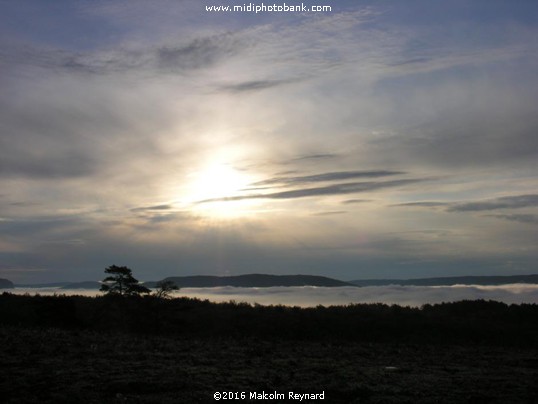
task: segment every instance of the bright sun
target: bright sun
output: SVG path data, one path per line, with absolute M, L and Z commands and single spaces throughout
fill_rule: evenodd
M 243 171 L 239 170 L 228 164 L 215 163 L 205 167 L 193 173 L 189 176 L 189 184 L 188 196 L 189 202 L 193 204 L 193 209 L 205 216 L 227 218 L 250 215 L 254 202 L 255 201 L 246 199 L 240 200 L 223 200 L 223 198 L 230 198 L 245 195 L 245 189 L 252 183 L 252 179 L 248 174 Z

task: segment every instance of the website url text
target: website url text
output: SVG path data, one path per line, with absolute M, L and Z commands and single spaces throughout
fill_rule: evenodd
M 206 12 L 250 12 L 254 13 L 273 12 L 328 12 L 332 11 L 332 7 L 328 5 L 306 5 L 302 3 L 299 5 L 288 5 L 287 3 L 275 4 L 277 3 L 270 4 L 260 3 L 262 4 L 248 3 L 241 5 L 232 5 L 234 6 L 226 5 L 215 5 L 205 6 Z

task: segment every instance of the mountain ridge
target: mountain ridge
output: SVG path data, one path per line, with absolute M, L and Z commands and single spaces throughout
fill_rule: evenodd
M 4 278 L 0 278 L 0 289 L 10 289 L 14 288 L 14 283 L 9 280 Z
M 447 277 L 422 278 L 412 279 L 363 279 L 347 281 L 350 283 L 360 287 L 369 286 L 382 286 L 389 285 L 412 286 L 451 286 L 459 284 L 466 285 L 498 285 L 519 283 L 538 284 L 538 274 L 533 274 L 529 275 L 519 275 L 497 276 L 469 276 Z
M 187 276 L 169 276 L 160 281 L 173 281 L 179 288 L 216 287 L 226 286 L 239 287 L 314 286 L 325 287 L 352 286 L 356 287 L 398 285 L 403 286 L 448 286 L 460 284 L 465 285 L 498 285 L 519 283 L 532 284 L 538 284 L 538 274 L 498 276 L 472 276 L 442 277 L 407 279 L 362 279 L 347 281 L 343 281 L 323 276 L 311 275 L 281 275 L 259 274 L 245 274 L 247 275 L 225 276 L 197 275 Z M 57 287 L 61 289 L 100 289 L 101 283 L 97 281 L 41 283 L 37 284 L 14 284 L 6 279 L 0 279 L 0 288 L 6 289 L 27 287 L 31 288 L 48 287 Z M 159 281 L 139 282 L 148 288 L 155 288 Z
M 350 283 L 323 276 L 307 275 L 280 275 L 258 274 L 246 274 L 248 275 L 226 276 L 205 276 L 201 275 L 193 276 L 167 277 L 162 281 L 172 281 L 179 287 L 218 287 L 222 286 L 243 287 L 261 287 L 294 286 L 318 286 L 325 287 L 356 286 Z M 153 287 L 151 282 L 147 282 L 144 286 Z

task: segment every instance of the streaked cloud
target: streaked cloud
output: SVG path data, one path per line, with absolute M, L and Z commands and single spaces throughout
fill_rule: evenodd
M 529 194 L 527 195 L 520 195 L 501 197 L 493 199 L 475 202 L 457 203 L 447 209 L 450 211 L 458 211 L 462 212 L 469 211 L 485 211 L 501 209 L 516 209 L 530 207 L 538 207 L 538 194 Z
M 130 210 L 134 212 L 155 211 L 165 211 L 173 209 L 173 206 L 168 204 L 160 204 L 162 205 L 157 205 L 145 207 L 141 207 L 133 208 Z
M 361 199 L 349 199 L 342 202 L 344 204 L 356 204 L 368 202 L 371 200 Z
M 157 66 L 165 70 L 176 71 L 205 68 L 214 64 L 220 59 L 238 52 L 242 45 L 231 35 L 219 35 L 207 37 L 198 38 L 187 44 L 173 47 L 169 46 L 161 47 L 156 50 Z
M 430 208 L 435 207 L 444 207 L 449 212 L 477 212 L 504 209 L 517 209 L 538 207 L 538 195 L 534 194 L 528 194 L 526 195 L 519 195 L 507 196 L 483 200 L 467 202 L 450 202 L 430 201 L 410 202 L 398 204 L 393 206 L 424 207 Z
M 335 172 L 331 172 L 312 175 L 303 176 L 281 177 L 277 177 L 257 182 L 252 185 L 259 186 L 277 184 L 286 184 L 286 185 L 317 182 L 338 181 L 359 178 L 372 178 L 390 176 L 405 174 L 399 171 L 392 171 L 380 170 L 378 171 L 355 171 Z
M 37 153 L 21 151 L 16 154 L 10 153 L 0 153 L 2 157 L 0 164 L 0 176 L 5 177 L 24 177 L 38 179 L 51 179 L 72 178 L 88 176 L 96 172 L 98 163 L 93 157 L 81 151 L 75 150 L 59 151 L 53 151 L 47 155 L 34 155 Z
M 237 37 L 230 34 L 210 35 L 196 38 L 190 42 L 177 41 L 173 44 L 166 44 L 150 46 L 140 45 L 134 48 L 121 48 L 109 51 L 94 50 L 85 52 L 51 48 L 38 47 L 30 45 L 19 47 L 12 45 L 6 45 L 0 55 L 0 63 L 7 66 L 26 66 L 39 68 L 57 72 L 62 71 L 75 74 L 80 73 L 99 75 L 106 75 L 130 73 L 149 73 L 157 71 L 161 74 L 172 73 L 181 73 L 196 69 L 208 68 L 224 58 L 237 54 L 244 46 Z
M 305 188 L 276 192 L 260 194 L 255 194 L 240 196 L 233 196 L 199 201 L 199 203 L 204 203 L 220 201 L 235 201 L 251 199 L 290 199 L 310 197 L 336 195 L 343 195 L 364 192 L 373 191 L 386 188 L 396 187 L 400 187 L 424 181 L 427 179 L 400 179 L 402 180 L 371 182 L 362 182 L 340 183 L 319 187 Z
M 346 211 L 328 211 L 324 212 L 320 212 L 313 214 L 316 216 L 326 216 L 339 215 L 349 213 Z
M 422 202 L 412 202 L 397 204 L 393 206 L 400 206 L 419 207 L 443 207 L 449 205 L 449 203 L 445 202 L 426 201 Z
M 490 215 L 493 217 L 526 224 L 534 225 L 538 224 L 538 215 L 534 214 L 498 214 L 496 215 Z
M 263 90 L 289 84 L 294 82 L 294 80 L 257 80 L 253 81 L 249 81 L 235 84 L 222 85 L 219 89 L 226 92 L 237 93 L 257 91 Z
M 314 154 L 306 155 L 294 158 L 293 161 L 312 160 L 330 159 L 334 159 L 340 157 L 338 154 L 330 153 L 322 153 L 320 154 Z

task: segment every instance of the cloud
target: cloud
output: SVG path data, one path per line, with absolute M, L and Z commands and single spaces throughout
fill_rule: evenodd
M 4 248 L 0 245 L 0 255 L 4 261 L 22 268 L 26 265 L 33 267 L 46 267 L 46 261 L 54 257 L 54 248 L 64 249 L 66 255 L 72 254 L 80 245 L 84 244 L 86 237 L 99 227 L 99 224 L 84 215 L 67 215 L 63 216 L 12 218 L 6 221 L 0 221 L 0 231 L 3 235 Z M 76 261 L 76 256 L 71 258 Z
M 167 44 L 139 45 L 128 48 L 119 46 L 112 50 L 99 50 L 77 51 L 32 45 L 7 45 L 0 54 L 0 65 L 19 67 L 28 66 L 46 69 L 52 72 L 62 71 L 72 73 L 81 73 L 97 75 L 104 75 L 130 72 L 151 73 L 156 71 L 160 73 L 178 73 L 210 67 L 223 59 L 231 56 L 243 49 L 238 39 L 231 34 L 223 34 L 196 37 L 188 43 L 178 42 Z
M 161 224 L 165 224 L 169 223 L 171 224 L 176 223 L 180 223 L 193 222 L 201 219 L 188 212 L 172 212 L 174 213 L 157 214 L 146 217 L 147 221 L 148 222 L 136 227 L 141 228 L 152 230 L 156 230 L 156 226 L 160 226 Z
M 329 172 L 320 174 L 304 176 L 284 177 L 277 177 L 254 183 L 253 185 L 259 186 L 275 184 L 296 184 L 316 182 L 336 181 L 357 178 L 372 178 L 405 174 L 404 172 L 398 171 L 392 171 L 380 170 L 378 171 L 355 171 L 333 172 Z
M 400 206 L 419 207 L 435 207 L 446 206 L 450 204 L 446 202 L 425 201 L 422 202 L 414 202 L 404 203 L 392 205 L 393 206 Z
M 326 211 L 328 212 L 322 212 L 312 214 L 315 216 L 326 216 L 339 215 L 349 213 L 346 211 Z
M 278 192 L 262 196 L 274 199 L 287 199 L 314 196 L 347 194 L 354 193 L 371 191 L 386 188 L 403 186 L 423 181 L 425 179 L 404 179 L 400 180 L 379 182 L 361 182 L 349 183 L 335 184 L 323 187 L 308 188 Z
M 460 203 L 454 204 L 448 208 L 448 211 L 464 212 L 467 211 L 485 211 L 501 209 L 514 209 L 519 208 L 534 207 L 538 206 L 538 194 L 529 194 L 523 195 L 509 196 L 475 202 Z
M 173 209 L 173 206 L 168 204 L 160 204 L 162 205 L 157 205 L 146 207 L 142 207 L 132 208 L 131 211 L 134 212 L 154 211 L 164 211 Z
M 321 153 L 317 154 L 314 154 L 297 157 L 293 159 L 292 160 L 292 161 L 311 160 L 332 159 L 339 157 L 340 157 L 340 155 L 332 153 Z
M 500 301 L 508 304 L 533 303 L 538 303 L 538 285 L 530 284 L 512 284 L 496 286 L 463 285 L 432 287 L 414 286 L 398 286 L 394 285 L 365 287 L 286 287 L 252 288 L 223 287 L 207 288 L 183 288 L 173 295 L 204 299 L 216 302 L 226 302 L 232 300 L 239 302 L 256 303 L 264 305 L 283 305 L 307 307 L 339 305 L 347 305 L 357 303 L 379 303 L 418 307 L 427 304 L 479 299 Z M 15 289 L 13 293 L 35 293 L 37 289 Z M 58 290 L 39 289 L 40 294 L 52 294 Z M 75 290 L 74 293 L 79 294 L 82 290 Z M 93 290 L 92 294 L 99 293 Z
M 387 134 L 367 139 L 367 149 L 374 157 L 382 156 L 385 162 L 389 161 L 397 163 L 404 168 L 411 160 L 424 167 L 435 167 L 452 170 L 456 167 L 500 167 L 507 164 L 513 167 L 525 167 L 538 158 L 538 139 L 535 135 L 538 129 L 538 120 L 532 106 L 538 102 L 535 84 L 529 84 L 529 88 L 523 88 L 516 77 L 507 77 L 507 73 L 498 77 L 493 71 L 490 77 L 479 80 L 470 67 L 468 74 L 457 77 L 455 73 L 446 73 L 437 77 L 426 77 L 410 88 L 411 79 L 384 79 L 378 85 L 378 96 L 376 104 L 386 101 L 379 111 L 386 112 L 384 126 L 388 128 Z M 527 71 L 520 71 L 521 82 L 536 83 L 536 75 Z M 416 107 L 428 105 L 430 113 L 416 114 Z M 515 70 L 525 70 L 518 66 Z M 398 92 L 393 94 L 396 87 Z
M 355 204 L 368 202 L 371 200 L 363 199 L 351 199 L 341 202 L 344 204 Z
M 241 196 L 235 196 L 219 198 L 214 198 L 200 201 L 197 203 L 204 203 L 222 201 L 235 201 L 251 199 L 292 199 L 319 196 L 340 195 L 364 192 L 372 191 L 387 188 L 404 186 L 427 180 L 425 179 L 403 179 L 399 180 L 378 182 L 365 182 L 343 183 L 320 187 L 298 189 L 264 194 L 257 194 Z
M 421 201 L 396 204 L 391 206 L 424 207 L 432 208 L 437 207 L 445 207 L 447 212 L 475 212 L 488 211 L 502 209 L 511 209 L 530 208 L 538 206 L 538 194 L 525 194 L 523 195 L 518 195 L 501 197 L 483 200 L 482 201 L 462 202 Z M 507 219 L 511 218 L 516 221 L 522 221 L 524 218 L 531 219 L 532 215 L 491 215 L 497 217 L 502 217 Z
M 389 66 L 400 66 L 413 64 L 414 65 L 431 61 L 431 59 L 426 57 L 417 57 L 419 58 L 414 58 L 395 62 L 386 64 Z
M 214 65 L 219 60 L 223 58 L 234 54 L 240 49 L 237 42 L 231 34 L 225 34 L 206 37 L 197 38 L 185 45 L 173 46 L 165 46 L 156 50 L 157 61 L 157 65 L 164 70 L 174 71 L 189 70 L 204 68 Z
M 277 87 L 286 85 L 297 81 L 295 80 L 257 80 L 255 81 L 248 81 L 240 83 L 220 86 L 219 89 L 226 92 L 235 93 L 240 93 L 256 91 Z
M 488 215 L 492 217 L 493 217 L 521 223 L 534 225 L 538 224 L 538 215 L 530 214 L 498 214 L 496 215 Z
M 64 179 L 90 176 L 97 171 L 98 164 L 97 160 L 90 154 L 84 151 L 65 145 L 59 145 L 57 149 L 37 150 L 14 147 L 13 142 L 10 145 L 4 144 L 3 139 L 0 139 L 0 145 L 4 145 L 3 150 L 0 154 L 1 159 L 0 164 L 0 177 L 23 177 L 37 179 L 53 179 L 66 178 Z

